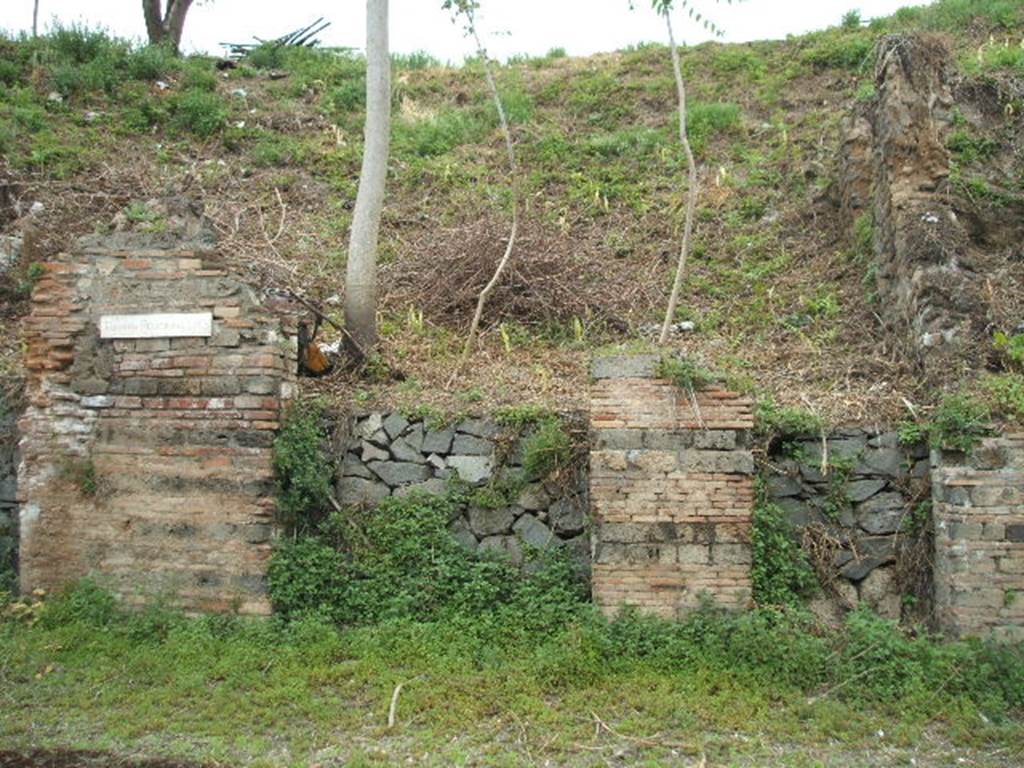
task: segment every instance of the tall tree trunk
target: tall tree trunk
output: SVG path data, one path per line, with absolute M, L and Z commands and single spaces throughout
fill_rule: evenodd
M 491 97 L 497 111 L 504 139 L 512 191 L 512 207 L 510 232 L 505 251 L 490 280 L 479 294 L 476 308 L 460 360 L 449 381 L 449 387 L 468 361 L 478 330 L 487 299 L 495 288 L 510 261 L 517 235 L 519 223 L 519 187 L 513 140 L 508 120 L 493 74 L 491 64 L 476 27 L 474 14 L 471 6 L 464 11 L 467 18 L 467 28 L 473 37 L 477 48 L 477 53 L 484 67 L 485 77 Z
M 373 347 L 377 340 L 376 316 L 377 304 L 377 251 L 379 227 L 384 198 L 390 141 L 391 101 L 391 65 L 388 41 L 388 0 L 367 0 L 366 43 L 367 72 L 366 76 L 367 98 L 364 147 L 360 177 L 350 236 L 346 275 L 345 319 L 347 331 L 358 354 Z
M 179 48 L 186 16 L 193 0 L 167 0 L 167 7 L 165 11 L 161 12 L 161 0 L 142 0 L 142 3 L 148 38 L 150 44 L 170 44 L 176 52 Z
M 659 339 L 659 344 L 665 344 L 674 318 L 680 292 L 686 269 L 691 237 L 698 187 L 697 171 L 694 158 L 687 134 L 686 91 L 681 71 L 680 60 L 671 22 L 669 6 L 663 10 L 668 33 L 679 106 L 679 135 L 688 164 L 688 187 L 684 230 L 674 282 Z
M 32 35 L 35 39 L 38 35 L 38 22 L 39 4 L 39 0 L 35 0 L 34 5 L 33 13 L 32 30 Z

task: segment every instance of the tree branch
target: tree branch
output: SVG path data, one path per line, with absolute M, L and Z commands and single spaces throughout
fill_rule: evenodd
M 498 283 L 510 260 L 514 248 L 519 226 L 519 182 L 512 135 L 507 116 L 493 74 L 486 50 L 477 31 L 472 6 L 459 6 L 467 19 L 467 28 L 476 43 L 477 52 L 483 64 L 486 82 L 498 114 L 500 124 L 504 139 L 512 191 L 512 217 L 510 233 L 505 251 L 490 280 L 479 294 L 475 312 L 460 359 L 448 382 L 449 388 L 468 362 L 487 300 Z
M 687 133 L 686 116 L 686 97 L 685 84 L 682 76 L 679 55 L 670 18 L 669 8 L 665 8 L 663 12 L 669 37 L 671 54 L 679 104 L 679 134 L 688 165 L 688 185 L 684 232 L 672 290 L 666 312 L 659 339 L 659 344 L 665 344 L 673 321 L 687 264 L 698 188 L 696 165 Z

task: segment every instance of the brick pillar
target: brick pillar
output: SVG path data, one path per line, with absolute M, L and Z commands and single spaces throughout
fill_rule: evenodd
M 746 608 L 751 597 L 751 563 L 750 530 L 754 496 L 753 479 L 754 465 L 748 437 L 753 424 L 751 400 L 721 389 L 707 389 L 697 392 L 695 409 L 688 393 L 655 375 L 659 359 L 656 355 L 596 358 L 592 369 L 591 406 L 590 502 L 594 526 L 593 595 L 596 603 L 610 614 L 626 603 L 665 617 L 675 617 L 698 605 L 704 595 L 727 608 Z
M 31 313 L 26 320 L 28 407 L 20 422 L 21 456 L 17 488 L 20 502 L 20 588 L 59 589 L 72 580 L 91 574 L 129 603 L 161 595 L 190 610 L 233 610 L 253 614 L 269 613 L 264 576 L 275 532 L 272 444 L 282 405 L 293 390 L 294 345 L 274 308 L 225 268 L 196 213 L 173 201 L 158 210 L 166 228 L 154 233 L 142 228 L 82 238 L 73 250 L 44 264 L 45 273 L 35 286 Z M 103 317 L 197 312 L 211 316 L 209 334 L 184 337 L 102 335 Z
M 933 510 L 935 529 L 935 605 L 937 621 L 943 630 L 955 635 L 992 635 L 999 639 L 1024 640 L 1024 432 L 984 440 L 970 455 L 935 451 L 932 456 Z

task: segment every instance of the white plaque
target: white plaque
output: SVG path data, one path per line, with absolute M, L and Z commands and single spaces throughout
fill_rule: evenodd
M 100 337 L 105 339 L 191 337 L 212 337 L 212 312 L 201 312 L 199 313 L 176 313 L 125 315 L 108 315 L 100 317 Z

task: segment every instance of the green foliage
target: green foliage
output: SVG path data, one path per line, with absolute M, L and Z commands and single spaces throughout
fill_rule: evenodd
M 169 45 L 148 45 L 138 49 L 131 54 L 127 63 L 127 72 L 132 79 L 146 81 L 153 81 L 167 77 L 179 68 L 180 60 Z
M 582 606 L 582 589 L 578 576 L 573 576 L 566 553 L 554 553 L 537 561 L 527 574 L 521 574 L 509 563 L 465 550 L 450 534 L 447 526 L 458 510 L 456 497 L 413 495 L 387 499 L 373 509 L 332 514 L 320 527 L 318 534 L 282 544 L 275 551 L 268 574 L 270 594 L 276 610 L 288 620 L 315 613 L 345 626 L 400 619 L 421 621 L 462 616 L 486 617 L 498 612 L 538 605 L 555 600 L 548 615 L 570 613 Z M 569 578 L 552 596 L 544 594 L 548 586 Z
M 548 477 L 567 467 L 571 463 L 573 449 L 572 440 L 559 417 L 553 416 L 541 420 L 523 442 L 523 469 L 527 480 L 536 480 Z
M 479 140 L 486 132 L 487 128 L 481 118 L 474 113 L 461 110 L 445 110 L 430 118 L 412 121 L 399 119 L 394 125 L 394 143 L 396 154 L 409 155 L 424 158 L 446 154 L 461 145 Z
M 913 446 L 918 445 L 926 441 L 928 437 L 928 425 L 925 423 L 907 420 L 900 422 L 897 426 L 897 433 L 900 444 L 904 446 Z
M 760 605 L 793 606 L 798 605 L 817 588 L 817 580 L 806 557 L 781 509 L 767 499 L 763 484 L 759 482 L 757 500 L 753 513 L 751 538 L 753 559 L 751 571 L 754 599 Z
M 95 465 L 91 459 L 69 458 L 64 459 L 60 466 L 60 470 L 62 477 L 75 486 L 81 495 L 89 498 L 94 497 L 97 493 L 99 485 Z
M 943 398 L 930 419 L 929 427 L 930 443 L 933 448 L 960 451 L 970 451 L 982 438 L 990 433 L 990 422 L 991 416 L 988 406 L 979 399 L 963 394 L 950 394 Z
M 426 51 L 421 50 L 406 54 L 402 54 L 396 53 L 392 55 L 393 66 L 398 70 L 415 71 L 430 68 L 435 68 L 441 66 L 440 61 Z
M 841 28 L 848 30 L 856 30 L 860 28 L 862 24 L 862 19 L 860 11 L 857 9 L 852 9 L 844 13 L 841 22 Z
M 869 68 L 874 44 L 874 36 L 868 31 L 852 31 L 845 29 L 834 29 L 808 36 L 809 46 L 802 52 L 802 61 L 818 69 L 835 68 L 866 72 Z
M 808 410 L 797 407 L 780 406 L 770 399 L 759 399 L 755 409 L 755 428 L 761 434 L 787 438 L 805 435 L 819 434 L 823 426 L 821 418 L 816 414 Z
M 245 63 L 256 69 L 269 70 L 280 69 L 284 67 L 286 60 L 287 48 L 272 41 L 262 43 L 249 51 L 245 57 Z
M 41 619 L 42 626 L 53 627 L 71 623 L 80 623 L 94 629 L 101 629 L 110 625 L 118 616 L 117 604 L 113 596 L 92 579 L 87 578 L 81 580 L 46 603 Z
M 260 134 L 251 151 L 250 155 L 254 164 L 261 167 L 277 167 L 295 164 L 301 164 L 310 156 L 310 152 L 300 142 L 289 136 L 275 133 L 266 132 Z
M 1002 331 L 997 331 L 993 336 L 993 346 L 995 350 L 1002 354 L 1010 366 L 1016 368 L 1020 368 L 1024 367 L 1024 333 L 1020 333 L 1008 334 Z
M 550 409 L 536 404 L 524 404 L 503 406 L 496 409 L 493 416 L 496 423 L 501 426 L 521 430 L 525 427 L 554 416 Z
M 278 510 L 287 524 L 299 530 L 307 530 L 328 508 L 332 491 L 333 467 L 325 446 L 326 439 L 323 410 L 317 401 L 308 400 L 294 403 L 289 407 L 280 431 L 274 442 L 273 462 L 278 484 Z
M 343 733 L 374 739 L 396 683 L 405 683 L 397 713 L 411 763 L 429 751 L 440 765 L 464 761 L 464 740 L 493 741 L 494 712 L 514 713 L 527 734 L 544 731 L 530 744 L 558 763 L 579 759 L 580 745 L 593 734 L 595 712 L 626 736 L 662 733 L 654 752 L 631 747 L 638 759 L 661 759 L 664 742 L 700 728 L 728 733 L 730 755 L 759 766 L 778 758 L 777 743 L 796 741 L 796 762 L 842 735 L 844 755 L 877 755 L 879 728 L 916 746 L 921 729 L 949 740 L 962 755 L 977 738 L 986 750 L 1019 742 L 1020 726 L 1012 718 L 1024 703 L 1024 660 L 1021 645 L 940 640 L 920 631 L 910 635 L 860 609 L 837 631 L 794 609 L 762 608 L 735 614 L 707 604 L 676 622 L 624 611 L 610 621 L 580 602 L 571 570 L 548 567 L 541 576 L 515 585 L 482 612 L 446 613 L 428 621 L 397 619 L 341 630 L 316 617 L 261 622 L 232 616 L 189 618 L 156 606 L 139 613 L 124 610 L 89 581 L 44 604 L 36 623 L 0 612 L 0 658 L 5 659 L 5 694 L 32 707 L 8 712 L 7 727 L 37 743 L 52 730 L 66 744 L 70 734 L 84 747 L 139 751 L 139 733 L 158 733 L 162 739 L 187 740 L 189 760 L 241 762 L 275 750 L 301 761 Z M 748 737 L 759 744 L 748 761 L 741 745 Z M 380 762 L 377 756 L 362 762 L 345 754 L 345 764 L 368 765 Z M 457 729 L 461 742 L 453 750 L 442 747 Z M 261 738 L 268 722 L 275 723 L 273 737 Z M 394 763 L 407 754 L 388 747 Z
M 190 132 L 201 138 L 207 138 L 221 130 L 227 122 L 227 114 L 224 103 L 217 94 L 201 90 L 189 90 L 174 99 L 171 123 L 178 129 Z
M 974 136 L 965 129 L 958 129 L 951 134 L 947 140 L 947 146 L 960 163 L 968 164 L 992 157 L 999 149 L 999 143 L 985 137 Z
M 657 377 L 669 380 L 677 387 L 691 391 L 701 389 L 714 383 L 717 379 L 715 374 L 689 359 L 674 357 L 662 357 L 655 371 Z
M 739 124 L 741 113 L 739 105 L 728 103 L 714 103 L 692 102 L 687 105 L 687 133 L 695 154 L 703 151 L 709 141 L 713 138 L 731 131 Z
M 983 387 L 992 405 L 993 415 L 1020 422 L 1024 422 L 1024 374 L 1008 373 L 1007 374 L 993 375 L 986 378 L 983 383 Z
M 922 25 L 928 28 L 954 32 L 970 28 L 975 21 L 982 20 L 994 26 L 1008 29 L 1020 24 L 1024 18 L 1019 0 L 939 0 L 925 7 L 901 9 L 896 15 L 896 19 L 905 23 Z

